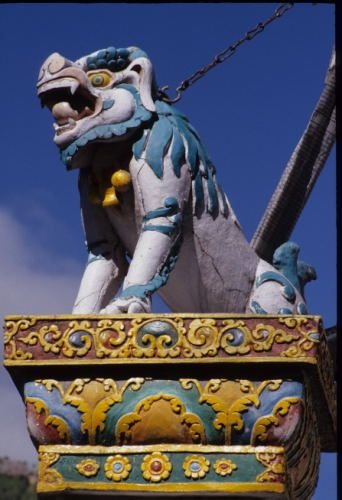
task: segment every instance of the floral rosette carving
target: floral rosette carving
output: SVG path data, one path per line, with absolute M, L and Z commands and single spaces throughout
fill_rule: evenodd
M 108 458 L 104 466 L 105 474 L 107 478 L 116 482 L 127 479 L 130 473 L 132 466 L 129 460 L 126 456 L 119 455 L 115 455 Z
M 161 480 L 165 480 L 169 477 L 172 470 L 172 465 L 169 459 L 165 454 L 158 452 L 153 452 L 153 453 L 144 457 L 141 467 L 142 474 L 144 479 L 148 481 L 155 482 L 160 482 Z
M 216 461 L 213 466 L 214 469 L 216 473 L 217 474 L 224 477 L 224 476 L 231 475 L 233 471 L 237 469 L 237 465 L 233 463 L 230 459 L 223 458 L 216 460 Z
M 94 459 L 84 459 L 75 466 L 78 472 L 82 475 L 86 477 L 91 477 L 96 475 L 98 471 L 100 466 L 99 465 Z
M 208 460 L 203 456 L 196 455 L 192 455 L 186 457 L 183 463 L 183 467 L 184 473 L 187 478 L 195 479 L 199 479 L 205 477 L 205 476 L 209 470 L 210 464 L 209 460 Z

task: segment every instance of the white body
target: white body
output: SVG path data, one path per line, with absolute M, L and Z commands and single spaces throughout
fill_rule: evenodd
M 157 97 L 151 62 L 140 49 L 132 47 L 126 49 L 108 48 L 72 62 L 55 53 L 46 60 L 39 75 L 38 93 L 43 103 L 50 108 L 57 122 L 55 140 L 68 168 L 80 168 L 80 190 L 82 214 L 89 257 L 72 313 L 95 313 L 148 312 L 152 306 L 150 298 L 157 289 L 172 310 L 192 312 L 249 312 L 278 313 L 284 311 L 297 313 L 304 299 L 293 287 L 290 300 L 284 291 L 287 280 L 268 264 L 258 258 L 245 239 L 228 201 L 216 183 L 215 170 L 196 133 L 184 117 Z M 128 191 L 118 193 L 119 205 L 94 204 L 89 197 L 91 176 L 107 175 L 108 169 L 112 172 L 121 169 L 130 173 L 132 183 Z M 171 199 L 172 210 L 168 204 Z

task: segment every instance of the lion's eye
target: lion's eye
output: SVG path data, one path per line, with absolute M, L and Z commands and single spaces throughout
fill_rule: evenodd
M 96 73 L 88 74 L 88 77 L 91 83 L 94 87 L 104 87 L 108 85 L 112 80 L 111 76 L 106 72 L 100 72 Z

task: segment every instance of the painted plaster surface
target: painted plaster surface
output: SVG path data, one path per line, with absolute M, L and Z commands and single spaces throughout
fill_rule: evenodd
M 334 385 L 326 341 L 320 318 L 313 316 L 276 316 L 211 314 L 201 315 L 188 313 L 159 315 L 147 314 L 43 316 L 7 317 L 5 334 L 5 363 L 19 387 L 25 404 L 28 430 L 39 452 L 38 491 L 40 495 L 85 491 L 95 495 L 102 492 L 140 494 L 168 493 L 204 496 L 216 495 L 308 499 L 314 490 L 318 471 L 320 449 L 333 450 L 335 441 Z
M 292 314 L 307 313 L 303 293 L 304 284 L 315 278 L 314 272 L 307 272 L 310 266 L 298 267 L 298 249 L 289 242 L 277 251 L 273 266 L 259 259 L 246 240 L 230 203 L 218 184 L 215 168 L 199 136 L 186 117 L 169 103 L 158 90 L 151 61 L 143 51 L 135 47 L 120 48 L 110 47 L 72 61 L 55 52 L 42 65 L 37 86 L 41 102 L 51 110 L 55 120 L 55 142 L 68 169 L 80 169 L 79 183 L 83 221 L 89 257 L 73 310 L 76 314 L 93 313 L 150 312 L 152 294 L 158 290 L 172 310 L 199 312 L 242 312 Z
M 55 52 L 43 64 L 38 79 L 38 96 L 54 117 L 55 141 L 67 169 L 79 169 L 79 189 L 88 260 L 71 316 L 47 316 L 7 317 L 5 339 L 6 364 L 21 391 L 26 410 L 28 430 L 39 453 L 39 495 L 70 491 L 150 494 L 157 493 L 264 497 L 309 499 L 316 484 L 320 450 L 334 450 L 335 421 L 334 384 L 321 318 L 307 315 L 303 287 L 317 276 L 313 267 L 299 259 L 299 246 L 288 241 L 275 250 L 271 264 L 259 258 L 245 239 L 235 213 L 217 181 L 216 170 L 198 134 L 186 118 L 157 87 L 152 64 L 145 52 L 136 47 L 120 48 L 109 47 L 72 61 Z M 150 315 L 152 296 L 158 290 L 176 314 Z

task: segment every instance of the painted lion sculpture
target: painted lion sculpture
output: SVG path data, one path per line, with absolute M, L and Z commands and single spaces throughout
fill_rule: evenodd
M 117 49 L 112 47 L 92 53 L 73 62 L 54 52 L 44 63 L 40 71 L 37 87 L 40 101 L 49 108 L 54 116 L 55 141 L 61 152 L 61 157 L 68 169 L 80 169 L 79 185 L 83 223 L 89 257 L 72 313 L 97 313 L 150 312 L 151 296 L 157 290 L 172 310 L 179 312 L 244 312 L 289 314 L 306 312 L 302 284 L 312 278 L 305 263 L 298 264 L 298 246 L 288 242 L 278 249 L 272 266 L 258 257 L 245 239 L 233 210 L 217 182 L 215 169 L 198 135 L 185 116 L 164 101 L 157 88 L 151 62 L 145 53 L 136 47 Z

